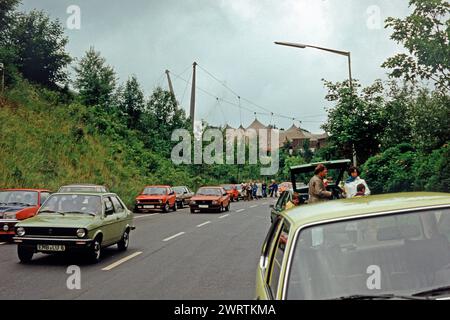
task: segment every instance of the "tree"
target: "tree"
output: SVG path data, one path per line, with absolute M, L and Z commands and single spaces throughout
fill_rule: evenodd
M 64 36 L 64 31 L 63 27 L 58 20 L 52 21 L 46 14 L 41 11 L 34 10 L 29 13 L 16 13 L 15 20 L 11 27 L 7 42 L 13 48 L 15 55 L 14 63 L 23 76 L 33 82 L 49 86 L 55 86 L 58 84 L 64 84 L 67 80 L 68 76 L 66 67 L 72 60 L 70 56 L 64 49 L 69 39 Z
M 145 107 L 144 95 L 140 87 L 140 85 L 135 75 L 128 79 L 124 87 L 120 94 L 118 106 L 121 112 L 126 116 L 127 120 L 128 127 L 133 128 L 138 128 L 141 115 L 144 111 Z
M 358 162 L 363 163 L 372 155 L 376 154 L 379 150 L 380 140 L 380 136 L 384 126 L 384 121 L 382 112 L 383 104 L 383 96 L 382 98 L 383 86 L 381 81 L 377 80 L 371 86 L 364 88 L 360 94 L 350 92 L 348 81 L 341 83 L 340 82 L 334 83 L 328 81 L 324 81 L 328 91 L 326 99 L 337 104 L 328 110 L 328 118 L 326 123 L 321 127 L 330 134 L 330 143 L 338 147 L 338 148 L 346 158 L 351 158 L 353 145 L 356 151 Z M 359 87 L 357 81 L 354 81 L 354 91 Z
M 16 8 L 20 1 L 21 0 L 3 0 L 1 1 L 0 2 L 0 33 L 2 33 L 9 29 L 11 21 L 12 21 L 12 14 Z
M 80 60 L 79 65 L 75 67 L 76 75 L 75 86 L 79 91 L 79 95 L 81 102 L 88 106 L 98 105 L 106 109 L 111 102 L 116 84 L 116 76 L 112 67 L 106 64 L 105 58 L 101 57 L 100 52 L 95 51 L 95 50 L 92 46 L 86 53 L 84 57 Z
M 408 81 L 414 81 L 417 79 L 430 79 L 434 81 L 437 87 L 443 91 L 450 90 L 450 72 L 449 74 L 450 60 L 449 31 L 450 25 L 450 3 L 446 0 L 410 0 L 409 5 L 415 7 L 413 13 L 404 19 L 395 18 L 391 17 L 386 20 L 386 28 L 390 27 L 394 30 L 390 38 L 401 44 L 408 50 L 408 54 L 400 53 L 386 60 L 382 65 L 382 67 L 393 69 L 390 74 L 391 77 L 398 78 L 403 78 Z

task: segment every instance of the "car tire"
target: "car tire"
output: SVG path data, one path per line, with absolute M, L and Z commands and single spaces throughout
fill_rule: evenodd
M 175 200 L 172 210 L 175 211 L 173 212 L 177 211 L 177 204 Z
M 94 264 L 99 262 L 101 258 L 102 249 L 101 246 L 101 239 L 100 237 L 96 237 L 92 243 L 90 248 L 89 249 L 88 254 L 88 258 L 89 262 Z
M 135 206 L 133 212 L 136 213 L 141 213 L 141 210 L 136 207 L 138 206 Z
M 223 204 L 221 204 L 218 210 L 219 213 L 223 212 L 224 210 Z
M 191 208 L 190 211 L 191 214 L 194 214 L 195 212 L 195 210 Z
M 129 245 L 129 229 L 127 229 L 122 236 L 121 240 L 117 243 L 117 244 L 119 251 L 126 251 Z
M 232 197 L 231 196 L 231 201 L 234 202 L 234 198 Z
M 227 211 L 227 213 L 230 209 L 230 201 L 226 207 L 225 206 L 225 211 Z
M 184 207 L 184 203 L 185 202 L 181 201 L 177 203 L 177 205 L 179 209 L 183 209 Z
M 165 213 L 167 213 L 169 211 L 170 207 L 168 203 L 165 203 L 164 207 L 162 208 L 162 212 Z
M 32 259 L 34 254 L 34 250 L 25 247 L 20 245 L 18 245 L 18 256 L 21 263 L 29 263 Z

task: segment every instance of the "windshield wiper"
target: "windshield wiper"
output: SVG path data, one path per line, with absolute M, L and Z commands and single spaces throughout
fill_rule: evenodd
M 80 211 L 72 211 L 68 212 L 64 212 L 64 213 L 77 214 L 88 214 L 94 216 L 96 216 L 96 214 L 92 212 Z
M 416 297 L 420 297 L 435 296 L 441 295 L 445 293 L 450 292 L 450 285 L 446 286 L 444 286 L 431 289 L 412 294 L 412 296 Z
M 388 294 L 356 294 L 345 296 L 341 296 L 343 297 L 336 298 L 336 300 L 366 300 L 385 299 L 392 299 L 396 298 L 410 300 L 422 300 L 424 299 L 419 297 L 406 295 L 401 295 L 386 293 Z
M 38 212 L 40 213 L 38 214 L 45 213 L 57 213 L 63 215 L 65 215 L 65 213 L 51 210 L 43 210 Z

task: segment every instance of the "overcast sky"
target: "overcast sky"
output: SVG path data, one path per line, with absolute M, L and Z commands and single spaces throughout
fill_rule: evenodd
M 273 41 L 288 41 L 317 45 L 351 52 L 353 77 L 368 85 L 378 78 L 386 79 L 386 70 L 379 67 L 385 59 L 403 49 L 390 39 L 391 30 L 384 28 L 384 19 L 390 16 L 403 17 L 409 13 L 408 0 L 183 0 L 129 0 L 23 0 L 21 10 L 40 9 L 59 19 L 66 27 L 66 33 L 69 38 L 68 50 L 72 56 L 80 58 L 90 46 L 95 46 L 114 68 L 121 82 L 125 81 L 132 74 L 136 74 L 147 96 L 157 85 L 168 88 L 164 72 L 166 68 L 172 72 L 175 93 L 183 108 L 189 113 L 190 86 L 174 75 L 183 73 L 182 78 L 190 79 L 193 60 L 241 96 L 241 106 L 258 112 L 267 113 L 242 99 L 247 99 L 274 112 L 301 119 L 302 127 L 316 133 L 321 132 L 320 125 L 326 118 L 324 97 L 326 93 L 321 78 L 338 82 L 347 79 L 348 73 L 346 57 L 311 49 L 298 49 L 274 45 Z M 222 102 L 217 103 L 215 96 L 238 104 L 238 98 L 198 67 L 197 76 L 197 85 L 214 96 L 197 90 L 197 104 L 196 119 L 204 119 L 213 124 L 229 124 L 236 127 L 242 122 L 245 127 L 254 119 L 254 114 L 243 109 L 240 116 L 239 108 Z M 70 15 L 66 9 L 71 5 L 77 5 L 81 11 L 81 29 L 69 29 L 66 22 Z M 288 128 L 293 120 L 275 117 L 271 121 L 281 128 Z M 272 118 L 267 115 L 256 115 L 261 122 L 268 124 Z

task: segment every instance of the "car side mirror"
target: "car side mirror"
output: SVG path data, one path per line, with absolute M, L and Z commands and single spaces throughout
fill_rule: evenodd
M 226 192 L 222 195 L 227 196 L 227 193 Z
M 108 209 L 105 210 L 105 215 L 108 216 L 113 214 L 114 213 L 114 209 L 112 208 Z
M 169 194 L 172 195 L 176 193 L 173 191 Z

